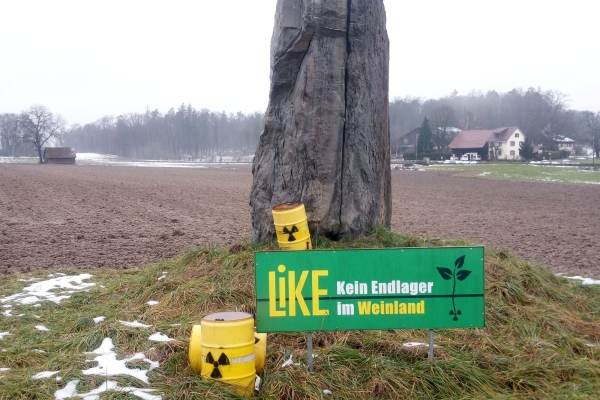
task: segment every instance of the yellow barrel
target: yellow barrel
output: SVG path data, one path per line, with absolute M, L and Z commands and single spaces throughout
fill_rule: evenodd
M 189 354 L 189 359 L 191 368 L 197 373 L 201 373 L 202 363 L 202 356 L 201 333 L 201 325 L 193 325 L 192 332 L 190 337 Z
M 201 374 L 202 364 L 202 348 L 201 325 L 193 325 L 193 326 L 190 338 L 189 351 L 189 356 L 190 366 L 195 373 Z M 258 333 L 254 332 L 255 343 L 254 346 L 256 375 L 259 375 L 263 372 L 266 362 L 267 333 Z
M 312 249 L 312 247 L 305 208 L 302 202 L 289 202 L 274 206 L 272 209 L 273 218 L 279 247 L 284 250 L 303 250 Z
M 239 312 L 223 312 L 208 315 L 201 320 L 201 352 L 202 356 L 201 367 L 201 374 L 204 380 L 214 379 L 238 386 L 240 395 L 252 396 L 254 392 L 254 386 L 256 374 L 254 348 L 255 344 L 254 329 L 254 319 L 250 314 Z
M 256 359 L 255 360 L 255 364 L 256 372 L 259 376 L 263 372 L 266 362 L 267 333 L 258 333 L 254 333 L 255 338 L 255 342 L 254 349 Z

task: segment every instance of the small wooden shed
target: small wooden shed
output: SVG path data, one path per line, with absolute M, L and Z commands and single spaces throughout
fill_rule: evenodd
M 73 148 L 65 147 L 45 147 L 43 155 L 43 159 L 44 163 L 51 164 L 75 164 L 76 154 L 75 150 Z

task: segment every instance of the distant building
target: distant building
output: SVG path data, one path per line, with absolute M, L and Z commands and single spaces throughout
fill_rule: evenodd
M 420 132 L 420 127 L 418 127 L 406 133 L 400 135 L 394 139 L 391 140 L 390 146 L 393 154 L 395 152 L 397 156 L 402 154 L 407 151 L 414 151 L 416 145 L 417 137 Z
M 43 155 L 43 159 L 44 163 L 49 164 L 75 164 L 76 154 L 75 150 L 73 148 L 65 147 L 45 147 Z
M 575 155 L 575 142 L 574 140 L 564 136 L 558 136 L 555 140 L 555 141 L 558 145 L 558 149 L 559 151 L 564 150 L 568 151 L 571 155 Z
M 476 154 L 480 156 L 482 160 L 520 160 L 519 149 L 520 143 L 525 141 L 525 136 L 518 127 L 504 127 L 491 130 L 472 130 L 459 132 L 452 142 L 448 146 L 458 158 L 465 154 Z

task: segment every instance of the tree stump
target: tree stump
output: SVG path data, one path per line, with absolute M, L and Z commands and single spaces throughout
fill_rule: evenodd
M 383 0 L 278 0 L 271 46 L 271 80 L 269 104 L 265 115 L 264 126 L 253 163 L 253 181 L 250 198 L 254 242 L 273 239 L 274 231 L 271 209 L 275 205 L 299 200 L 305 204 L 311 233 L 331 238 L 354 237 L 377 227 L 389 227 L 391 216 L 391 199 L 388 98 L 389 64 L 389 44 Z

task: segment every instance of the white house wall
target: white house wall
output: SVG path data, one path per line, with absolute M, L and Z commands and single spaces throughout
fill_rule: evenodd
M 575 154 L 574 143 L 572 142 L 560 142 L 558 145 L 558 147 L 559 151 L 564 150 L 569 151 L 570 154 L 573 155 Z
M 498 156 L 496 152 L 496 159 L 501 160 L 521 160 L 519 153 L 519 144 L 525 140 L 525 135 L 518 129 L 516 129 L 507 141 L 503 141 L 501 146 L 496 149 L 501 151 L 502 155 Z M 511 141 L 515 142 L 515 146 L 510 146 Z M 514 155 L 510 156 L 510 151 L 515 151 Z M 498 141 L 490 142 L 497 145 Z

